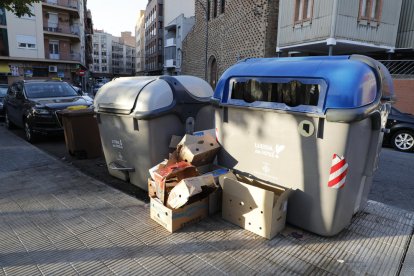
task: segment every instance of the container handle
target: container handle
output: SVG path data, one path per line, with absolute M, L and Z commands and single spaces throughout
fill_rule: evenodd
M 135 168 L 129 167 L 125 167 L 115 162 L 112 162 L 108 164 L 109 169 L 118 171 L 131 172 L 135 172 Z

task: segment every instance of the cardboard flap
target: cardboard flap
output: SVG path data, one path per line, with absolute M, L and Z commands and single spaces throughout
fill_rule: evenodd
M 207 133 L 203 136 L 185 135 L 177 147 L 176 153 L 178 153 L 178 160 L 182 160 L 190 163 L 196 166 L 199 166 L 207 164 L 212 163 L 214 159 L 216 154 L 220 147 L 215 138 Z
M 169 195 L 167 203 L 168 203 L 168 207 L 176 209 L 186 204 L 191 196 L 193 196 L 202 192 L 204 186 L 207 186 L 216 188 L 216 184 L 212 175 L 203 175 L 201 176 L 188 178 L 181 180 L 179 184 L 176 185 L 171 191 Z

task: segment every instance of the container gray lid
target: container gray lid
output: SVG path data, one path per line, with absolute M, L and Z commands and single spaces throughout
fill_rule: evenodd
M 138 96 L 142 89 L 150 83 L 158 79 L 160 77 L 144 77 L 124 77 L 115 79 L 101 87 L 95 98 L 94 102 L 95 108 L 95 112 L 103 112 L 121 114 L 130 114 L 134 108 L 136 100 Z

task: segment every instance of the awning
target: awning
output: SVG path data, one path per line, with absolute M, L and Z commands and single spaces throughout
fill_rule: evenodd
M 9 65 L 4 63 L 0 63 L 0 73 L 10 73 L 10 69 Z

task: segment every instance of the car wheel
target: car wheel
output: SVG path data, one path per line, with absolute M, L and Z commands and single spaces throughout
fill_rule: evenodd
M 400 130 L 393 135 L 392 140 L 392 146 L 397 150 L 405 152 L 413 151 L 414 149 L 414 132 L 409 130 Z
M 5 119 L 5 124 L 6 128 L 11 129 L 15 128 L 14 127 L 14 124 L 10 121 L 9 116 L 7 110 L 5 113 L 5 117 L 4 121 Z
M 34 133 L 33 132 L 31 125 L 26 121 L 24 123 L 24 127 L 25 137 L 28 142 L 33 143 L 36 139 L 36 137 Z

